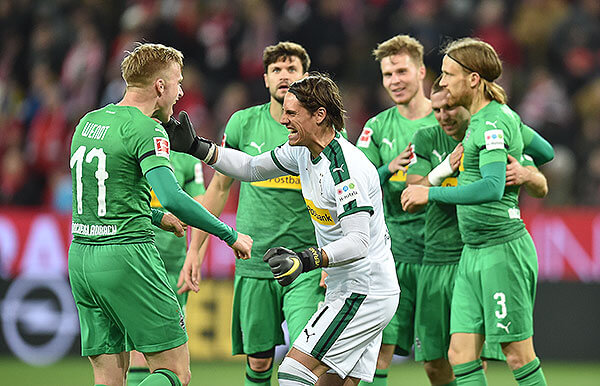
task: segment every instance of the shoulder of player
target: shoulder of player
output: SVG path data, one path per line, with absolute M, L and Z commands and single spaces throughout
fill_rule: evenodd
M 386 121 L 392 118 L 397 107 L 394 106 L 382 111 L 369 119 L 365 124 L 365 127 L 368 127 L 374 130 L 384 125 Z

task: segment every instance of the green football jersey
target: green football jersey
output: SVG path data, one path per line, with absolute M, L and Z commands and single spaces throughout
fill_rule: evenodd
M 192 197 L 205 194 L 204 180 L 202 166 L 202 162 L 190 155 L 183 153 L 173 151 L 170 155 L 170 163 L 177 181 L 184 191 Z M 160 254 L 163 259 L 168 272 L 175 272 L 181 269 L 185 260 L 187 248 L 187 237 L 177 237 L 171 232 L 166 231 L 154 226 L 155 235 L 156 233 L 155 242 Z M 158 208 L 162 207 L 153 191 L 151 191 L 152 196 L 151 203 L 151 207 Z
M 267 263 L 263 262 L 263 256 L 267 249 L 278 246 L 283 246 L 296 251 L 300 251 L 316 244 L 315 232 L 301 190 L 299 177 L 288 175 L 259 182 L 241 182 L 236 224 L 238 231 L 250 235 L 254 240 L 251 258 L 247 260 L 236 259 L 236 275 L 259 278 L 274 278 Z M 253 156 L 270 151 L 287 141 L 288 132 L 287 128 L 274 120 L 269 112 L 270 102 L 236 112 L 231 117 L 226 127 L 223 141 L 226 147 L 234 148 Z
M 436 264 L 453 263 L 459 261 L 463 246 L 459 231 L 456 210 L 456 205 L 432 202 L 425 208 L 425 249 L 423 263 L 428 264 Z M 441 126 L 433 126 L 417 131 L 412 140 L 416 161 L 409 166 L 407 174 L 413 174 L 425 177 L 447 157 L 460 142 L 445 134 Z M 457 186 L 458 170 L 452 176 L 447 178 L 442 182 L 441 186 Z
M 410 142 L 415 132 L 422 128 L 437 125 L 433 112 L 423 118 L 416 120 L 410 120 L 401 115 L 395 106 L 380 113 L 367 121 L 356 145 L 369 159 L 377 168 L 386 165 L 400 154 Z M 423 257 L 425 212 L 421 211 L 413 214 L 403 211 L 401 204 L 401 194 L 406 186 L 406 175 L 405 171 L 399 171 L 383 184 L 383 198 L 385 218 L 390 233 L 392 244 L 392 252 L 396 260 L 409 263 L 420 263 Z
M 522 160 L 523 142 L 520 117 L 506 105 L 493 101 L 473 115 L 463 141 L 464 151 L 458 181 L 459 186 L 467 185 L 481 179 L 480 167 L 495 162 L 506 162 L 508 153 L 518 160 Z M 518 197 L 519 187 L 505 187 L 503 197 L 498 201 L 472 205 L 458 205 L 457 210 L 461 235 L 464 243 L 474 247 L 491 246 L 520 237 L 526 232 L 524 224 L 520 217 L 520 210 L 518 204 Z
M 110 105 L 87 114 L 79 121 L 72 139 L 70 165 L 72 174 L 73 196 L 72 233 L 75 242 L 93 244 L 137 243 L 154 241 L 154 233 L 151 221 L 150 196 L 150 186 L 143 174 L 158 166 L 169 166 L 170 144 L 166 133 L 161 125 L 144 114 L 137 107 Z

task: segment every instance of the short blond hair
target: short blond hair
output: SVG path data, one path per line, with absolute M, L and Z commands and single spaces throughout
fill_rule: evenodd
M 376 49 L 374 49 L 372 53 L 377 61 L 381 62 L 381 60 L 387 57 L 400 54 L 407 54 L 417 65 L 422 66 L 424 65 L 423 57 L 424 55 L 424 47 L 418 40 L 408 35 L 398 35 L 378 44 Z
M 183 54 L 177 49 L 160 44 L 144 43 L 138 43 L 133 52 L 128 52 L 121 64 L 121 70 L 122 76 L 128 87 L 143 87 L 151 84 L 160 73 L 168 68 L 170 64 L 175 62 L 183 69 Z
M 505 105 L 507 101 L 507 95 L 503 88 L 494 81 L 502 75 L 502 63 L 497 53 L 490 44 L 475 38 L 464 38 L 451 42 L 443 49 L 443 53 L 460 65 L 465 73 L 478 73 L 482 82 L 484 94 L 489 98 Z

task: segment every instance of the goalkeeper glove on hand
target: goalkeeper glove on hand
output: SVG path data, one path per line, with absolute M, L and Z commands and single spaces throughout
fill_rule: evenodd
M 195 131 L 191 123 L 188 115 L 185 111 L 181 111 L 179 115 L 179 121 L 172 117 L 169 121 L 163 125 L 169 137 L 171 150 L 187 153 L 209 164 L 214 162 L 213 158 L 216 152 L 216 144 L 205 138 L 197 136 Z
M 268 249 L 264 256 L 263 260 L 268 263 L 275 278 L 282 286 L 286 286 L 292 283 L 302 272 L 306 272 L 322 266 L 323 259 L 321 250 L 316 247 L 311 247 L 299 253 L 296 253 L 284 247 L 277 247 Z

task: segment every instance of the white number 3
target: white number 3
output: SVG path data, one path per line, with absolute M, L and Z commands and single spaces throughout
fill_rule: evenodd
M 493 295 L 494 300 L 497 300 L 497 304 L 501 307 L 500 311 L 495 311 L 495 314 L 497 318 L 502 319 L 506 317 L 507 315 L 506 302 L 506 298 L 504 293 L 502 292 L 498 292 Z

